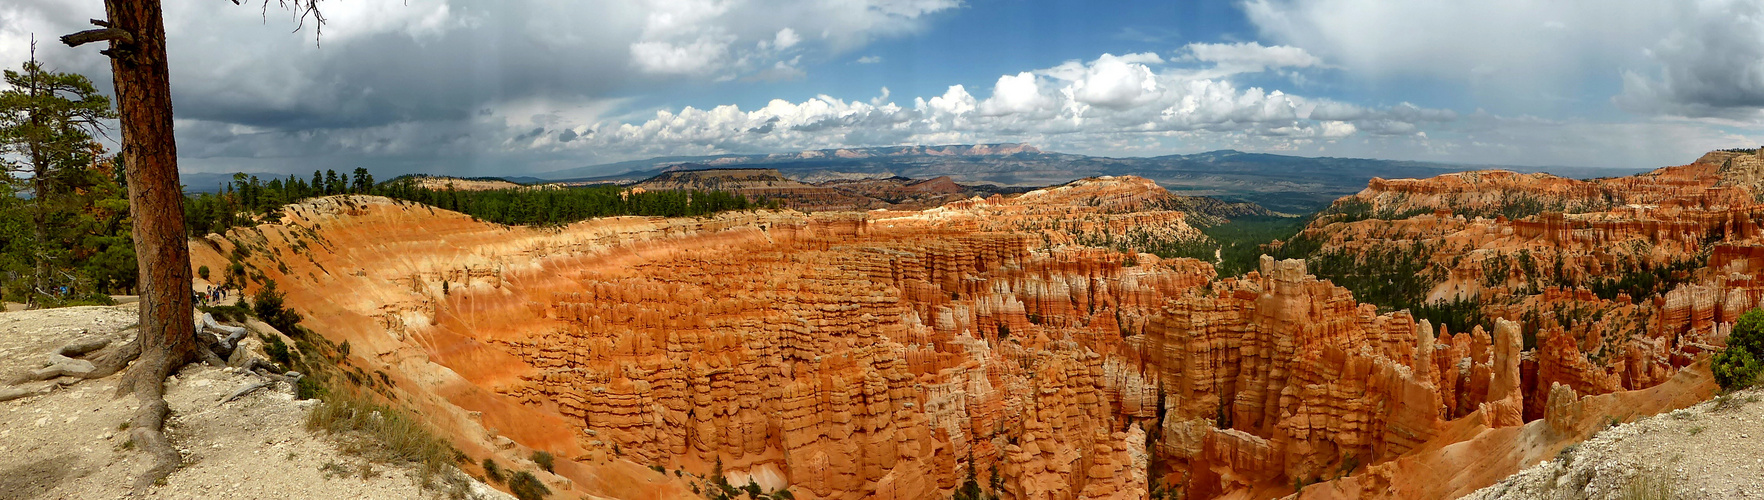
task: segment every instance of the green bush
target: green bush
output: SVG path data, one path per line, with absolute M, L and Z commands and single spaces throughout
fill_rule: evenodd
M 284 306 L 284 296 L 278 289 L 274 280 L 270 280 L 254 295 L 252 303 L 253 311 L 261 320 L 285 334 L 296 334 L 295 326 L 303 319 L 301 315 Z
M 510 491 L 520 500 L 539 500 L 551 494 L 550 490 L 529 471 L 521 471 L 514 474 L 509 482 Z
M 297 382 L 297 398 L 304 400 L 323 397 L 326 391 L 323 386 L 312 377 L 302 377 Z
M 289 367 L 293 366 L 293 355 L 286 343 L 282 341 L 280 337 L 272 336 L 263 336 L 265 343 L 263 347 L 265 354 L 269 356 L 273 362 L 277 363 L 280 369 L 286 370 Z
M 554 462 L 554 456 L 550 453 L 546 451 L 535 451 L 531 456 L 532 461 L 542 469 L 548 472 L 553 472 Z
M 1736 322 L 1726 344 L 1731 348 L 1744 348 L 1757 359 L 1764 359 L 1764 309 L 1754 309 L 1743 314 Z
M 210 269 L 205 265 L 198 267 L 197 273 L 200 278 L 204 280 L 208 280 L 210 276 Z
M 486 478 L 491 481 L 499 483 L 504 480 L 502 472 L 497 463 L 492 458 L 486 457 L 481 464 L 485 472 Z
M 83 306 L 111 306 L 117 304 L 110 296 L 100 293 L 93 292 L 65 297 L 47 296 L 39 297 L 38 303 L 41 308 L 53 308 Z
M 239 305 L 217 305 L 198 307 L 200 311 L 211 314 L 219 321 L 234 322 L 241 322 L 253 315 L 250 309 Z
M 1712 368 L 1716 380 L 1724 390 L 1734 390 L 1744 388 L 1756 382 L 1759 372 L 1764 369 L 1760 362 L 1764 359 L 1764 310 L 1754 309 L 1743 314 L 1735 323 L 1727 341 L 1727 347 L 1714 358 Z
M 1754 382 L 1761 368 L 1757 359 L 1746 349 L 1734 346 L 1730 346 L 1715 356 L 1712 367 L 1713 373 L 1718 384 L 1725 390 L 1735 390 L 1749 386 Z

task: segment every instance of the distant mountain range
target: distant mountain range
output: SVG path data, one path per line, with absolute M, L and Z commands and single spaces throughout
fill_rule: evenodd
M 929 179 L 913 179 L 902 177 L 859 179 L 838 179 L 809 183 L 792 179 L 773 168 L 713 168 L 698 170 L 678 170 L 665 172 L 629 186 L 634 189 L 653 190 L 719 190 L 745 195 L 752 199 L 774 200 L 789 208 L 818 211 L 833 210 L 841 211 L 883 209 L 912 210 L 924 209 L 974 197 L 986 197 L 996 194 L 1011 194 L 1029 191 L 1030 187 L 1005 187 L 989 184 L 958 184 L 946 176 Z
M 1137 158 L 1115 158 L 1048 152 L 1023 144 L 990 144 L 982 145 L 916 146 L 816 150 L 785 154 L 666 157 L 591 166 L 506 179 L 519 182 L 611 183 L 632 184 L 672 171 L 738 167 L 775 169 L 788 178 L 806 183 L 896 177 L 927 179 L 946 176 L 962 184 L 991 184 L 1014 187 L 1054 185 L 1085 177 L 1108 175 L 1136 175 L 1151 179 L 1178 194 L 1253 202 L 1282 213 L 1299 214 L 1317 211 L 1337 198 L 1361 191 L 1372 178 L 1424 178 L 1451 172 L 1476 169 L 1505 169 L 1523 172 L 1545 171 L 1559 176 L 1582 178 L 1631 174 L 1633 170 L 1574 167 L 1525 167 L 1321 157 L 1315 158 L 1223 150 L 1196 154 Z
M 992 184 L 1001 188 L 1040 187 L 1065 183 L 1080 178 L 1107 175 L 1136 175 L 1152 179 L 1177 194 L 1253 202 L 1283 214 L 1308 214 L 1324 207 L 1337 198 L 1361 191 L 1371 178 L 1423 178 L 1451 172 L 1476 169 L 1504 169 L 1522 172 L 1546 172 L 1564 177 L 1581 178 L 1627 175 L 1641 170 L 1576 167 L 1526 167 L 1322 157 L 1304 157 L 1225 150 L 1185 155 L 1116 158 L 1049 152 L 1024 144 L 986 144 L 978 145 L 912 146 L 812 150 L 798 153 L 664 157 L 604 164 L 501 179 L 523 184 L 558 182 L 569 184 L 619 183 L 636 184 L 668 172 L 722 168 L 773 168 L 790 180 L 809 184 L 894 178 L 929 179 L 944 177 L 964 185 Z M 184 173 L 181 179 L 188 192 L 212 192 L 231 179 L 232 174 Z M 266 180 L 278 174 L 256 173 Z

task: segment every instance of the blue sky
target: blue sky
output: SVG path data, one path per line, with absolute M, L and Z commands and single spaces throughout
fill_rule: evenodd
M 1352 156 L 1465 163 L 1643 168 L 1686 163 L 1708 149 L 1757 145 L 1764 137 L 1764 0 L 1513 0 L 1390 2 L 1381 0 L 1268 0 L 1125 2 L 970 0 L 411 0 L 328 2 L 322 44 L 289 13 L 192 1 L 166 4 L 181 164 L 186 172 L 292 172 L 364 166 L 382 174 L 521 175 L 646 157 L 917 144 L 1024 142 L 1049 150 L 1111 156 L 1140 156 L 1233 149 L 1313 156 Z M 0 64 L 13 68 L 27 57 L 30 36 L 49 41 L 102 14 L 99 0 L 21 0 L 0 5 Z M 37 56 L 58 69 L 86 74 L 107 87 L 108 63 L 94 51 L 41 43 Z
M 1104 52 L 1117 54 L 1174 50 L 1189 40 L 1230 41 L 1254 39 L 1253 28 L 1245 25 L 1242 14 L 1227 1 L 1196 2 L 1142 1 L 1111 2 L 1108 9 L 1096 9 L 1093 1 L 1055 1 L 976 0 L 930 17 L 923 32 L 910 36 L 882 40 L 851 52 L 825 56 L 801 80 L 707 87 L 711 95 L 644 95 L 646 104 L 707 107 L 736 102 L 744 107 L 761 106 L 774 97 L 799 101 L 820 94 L 872 97 L 883 85 L 900 95 L 939 95 L 950 85 L 987 86 L 1003 74 L 1055 65 L 1066 60 L 1093 59 Z M 881 61 L 870 65 L 855 62 L 867 56 Z

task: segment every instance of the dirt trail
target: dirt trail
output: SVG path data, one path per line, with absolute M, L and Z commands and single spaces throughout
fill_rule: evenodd
M 1526 469 L 1494 485 L 1471 494 L 1465 499 L 1587 499 L 1592 500 L 1638 498 L 1719 499 L 1764 499 L 1764 456 L 1757 453 L 1764 441 L 1764 389 L 1753 389 L 1719 397 L 1692 407 L 1612 427 L 1546 461 Z M 1669 492 L 1667 496 L 1649 496 L 1643 492 Z
M 304 416 L 317 400 L 296 400 L 283 382 L 224 404 L 219 402 L 238 389 L 259 381 L 259 376 L 242 370 L 190 365 L 168 380 L 166 398 L 174 413 L 167 425 L 170 438 L 184 457 L 184 465 L 152 492 L 149 498 L 218 498 L 293 499 L 338 498 L 397 499 L 436 497 L 437 492 L 419 489 L 413 468 L 371 464 L 364 479 L 364 460 L 341 453 L 332 438 L 305 431 Z M 0 404 L 0 485 L 0 499 L 95 499 L 124 497 L 133 478 L 149 465 L 146 457 L 135 451 L 121 425 L 133 414 L 135 399 L 113 397 L 119 375 L 61 386 L 44 393 Z M 72 340 L 99 336 L 121 341 L 132 335 L 137 306 L 85 307 L 0 313 L 0 378 L 36 367 L 46 354 Z M 508 498 L 478 483 L 470 482 L 475 494 L 487 498 Z M 343 469 L 351 470 L 350 477 L 338 477 Z

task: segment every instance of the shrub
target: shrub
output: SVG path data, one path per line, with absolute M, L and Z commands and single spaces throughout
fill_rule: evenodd
M 539 500 L 551 494 L 550 490 L 529 471 L 521 471 L 514 474 L 509 481 L 509 486 L 512 494 L 521 500 Z
M 303 318 L 297 313 L 285 307 L 284 302 L 284 296 L 277 288 L 277 284 L 272 280 L 268 280 L 253 298 L 253 312 L 266 323 L 284 333 L 289 334 L 295 333 L 295 327 Z
M 279 368 L 284 370 L 291 366 L 293 361 L 293 356 L 287 344 L 281 340 L 280 336 L 267 335 L 263 337 L 265 344 L 263 347 L 265 354 L 269 356 L 271 360 L 279 365 Z
M 1712 367 L 1716 380 L 1724 390 L 1734 390 L 1746 387 L 1754 383 L 1761 369 L 1761 360 L 1764 360 L 1764 310 L 1754 309 L 1745 313 L 1735 322 L 1727 341 L 1727 347 L 1714 358 Z
M 1624 484 L 1617 498 L 1625 500 L 1668 500 L 1676 497 L 1671 479 L 1664 471 L 1652 470 L 1637 473 Z
M 554 456 L 550 453 L 546 451 L 535 451 L 531 456 L 532 461 L 542 469 L 548 472 L 553 472 L 554 462 Z
M 1736 322 L 1726 344 L 1731 348 L 1735 347 L 1745 349 L 1756 359 L 1764 359 L 1764 309 L 1754 309 L 1743 314 Z
M 1712 370 L 1717 383 L 1725 390 L 1734 390 L 1746 387 L 1754 382 L 1760 370 L 1760 366 L 1757 360 L 1747 349 L 1736 347 L 1729 347 L 1716 355 L 1713 361 Z
M 302 377 L 296 382 L 297 398 L 302 400 L 318 398 L 322 398 L 326 392 L 321 384 L 320 384 L 312 377 Z
M 219 321 L 234 322 L 240 322 L 252 316 L 250 309 L 239 305 L 217 305 L 211 306 L 198 307 L 200 311 L 211 314 Z
M 486 457 L 481 464 L 485 472 L 486 478 L 493 482 L 503 482 L 504 478 L 500 468 L 496 462 L 492 458 Z
M 210 269 L 205 265 L 198 267 L 197 273 L 200 278 L 207 281 L 210 277 Z
M 421 465 L 421 473 L 425 480 L 451 465 L 454 452 L 449 444 L 410 413 L 343 391 L 322 391 L 325 404 L 314 406 L 307 416 L 306 427 L 310 430 L 350 436 L 342 440 L 345 444 L 344 452 L 382 463 L 415 463 Z
M 75 294 L 64 297 L 49 295 L 38 297 L 38 304 L 44 308 L 54 308 L 84 306 L 109 306 L 117 304 L 111 297 L 102 293 L 90 292 Z

